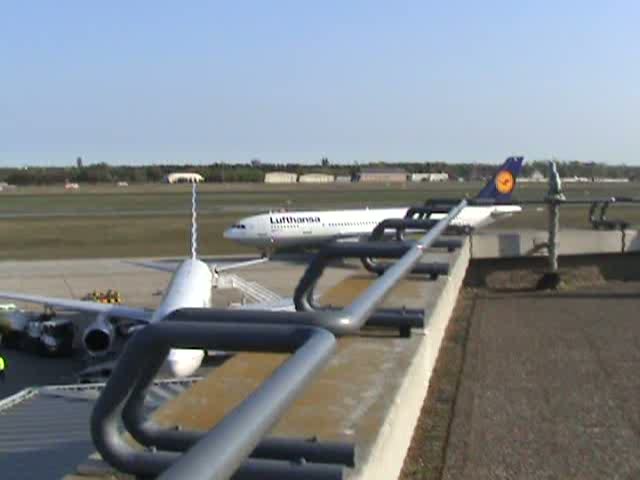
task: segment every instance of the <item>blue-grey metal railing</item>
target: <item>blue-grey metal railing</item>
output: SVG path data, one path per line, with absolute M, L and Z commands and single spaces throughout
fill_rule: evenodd
M 376 258 L 399 259 L 415 246 L 417 242 L 399 241 L 393 242 L 378 241 L 362 243 L 334 243 L 321 248 L 311 261 L 294 292 L 294 305 L 298 311 L 312 311 L 322 309 L 315 299 L 315 288 L 324 271 L 331 261 L 337 258 Z M 442 264 L 420 264 L 413 266 L 412 272 L 427 274 L 431 277 L 443 273 Z M 448 264 L 444 273 L 448 273 Z
M 451 209 L 447 215 L 434 226 L 421 238 L 415 244 L 403 257 L 386 270 L 384 274 L 369 286 L 366 291 L 357 298 L 344 311 L 350 317 L 358 319 L 362 318 L 366 319 L 384 299 L 400 280 L 406 276 L 418 262 L 424 253 L 448 227 L 452 220 L 464 209 L 467 204 L 466 200 L 462 200 L 458 205 Z
M 376 226 L 369 237 L 369 241 L 377 241 L 382 239 L 388 230 L 395 231 L 395 239 L 398 241 L 403 241 L 407 229 L 413 233 L 417 231 L 427 231 L 437 223 L 437 220 L 413 218 L 409 211 L 404 219 L 388 219 L 381 222 Z M 431 263 L 427 265 L 419 265 L 415 267 L 414 272 L 419 273 L 427 273 L 434 281 L 440 275 L 448 275 L 448 263 Z M 388 266 L 380 263 L 369 256 L 364 256 L 360 258 L 363 265 L 368 271 L 382 275 Z M 445 248 L 450 252 L 460 247 L 463 243 L 458 239 L 453 239 L 438 239 L 432 244 L 433 248 Z
M 119 362 L 96 405 L 92 417 L 92 435 L 97 448 L 107 461 L 121 470 L 139 475 L 159 475 L 181 456 L 174 452 L 189 449 L 189 454 L 200 451 L 205 445 L 217 455 L 205 455 L 206 469 L 217 473 L 215 478 L 229 478 L 259 445 L 260 441 L 315 373 L 329 358 L 335 347 L 335 337 L 325 329 L 306 326 L 277 324 L 269 325 L 164 321 L 147 326 L 142 335 L 136 334 L 129 342 Z M 166 358 L 171 348 L 191 348 L 196 347 L 232 351 L 293 352 L 292 356 L 284 363 L 251 395 L 194 445 L 187 436 L 187 431 L 153 429 L 140 410 L 146 389 Z M 144 445 L 156 447 L 156 452 L 139 451 L 128 445 L 119 432 L 117 420 L 120 416 L 133 437 Z M 201 474 L 178 476 L 173 478 L 210 478 Z M 188 462 L 193 472 L 199 472 L 198 461 Z M 253 462 L 250 471 L 259 470 L 259 463 Z M 274 463 L 269 463 L 269 469 L 274 471 Z M 289 466 L 283 462 L 283 469 L 289 470 Z
M 344 466 L 353 466 L 355 454 L 353 444 L 264 437 L 296 398 L 333 354 L 337 336 L 357 333 L 375 315 L 386 326 L 399 326 L 402 318 L 375 310 L 401 279 L 414 269 L 426 249 L 432 246 L 467 203 L 463 200 L 416 242 L 402 245 L 400 256 L 395 241 L 382 247 L 370 244 L 370 249 L 358 254 L 386 258 L 400 258 L 369 286 L 364 293 L 343 309 L 313 309 L 297 312 L 268 312 L 244 310 L 198 309 L 177 310 L 167 319 L 144 328 L 129 340 L 120 359 L 95 407 L 91 421 L 91 431 L 96 446 L 104 459 L 122 471 L 142 476 L 158 476 L 169 479 L 290 479 L 297 478 L 329 480 L 342 478 Z M 146 391 L 172 348 L 211 349 L 231 351 L 288 352 L 292 355 L 249 396 L 208 432 L 197 432 L 159 426 L 144 416 L 142 407 Z M 121 419 L 128 432 L 147 450 L 134 449 L 124 439 L 119 429 Z M 307 299 L 307 290 L 299 289 Z

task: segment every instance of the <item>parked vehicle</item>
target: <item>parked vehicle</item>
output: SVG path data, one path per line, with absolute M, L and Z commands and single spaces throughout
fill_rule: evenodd
M 0 334 L 2 343 L 5 347 L 28 351 L 47 356 L 66 356 L 72 354 L 75 331 L 74 324 L 69 319 L 57 317 L 55 312 L 49 310 L 42 313 L 27 312 L 14 307 L 13 309 L 0 310 Z

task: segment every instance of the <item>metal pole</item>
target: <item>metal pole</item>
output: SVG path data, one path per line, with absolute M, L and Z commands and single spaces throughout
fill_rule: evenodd
M 176 463 L 177 474 L 174 478 L 207 479 L 211 478 L 228 479 L 257 447 L 267 431 L 271 428 L 294 399 L 325 364 L 335 349 L 335 337 L 327 330 L 299 325 L 213 324 L 164 321 L 147 326 L 130 339 L 121 358 L 94 409 L 91 422 L 93 440 L 104 459 L 120 470 L 140 475 L 158 475 L 179 458 L 178 454 L 161 450 L 154 452 L 137 451 L 125 442 L 119 429 L 121 413 L 126 425 L 138 435 L 148 433 L 139 425 L 132 425 L 137 421 L 145 422 L 137 413 L 140 398 L 144 393 L 144 388 L 159 368 L 172 346 L 180 348 L 207 348 L 234 351 L 295 352 L 255 391 L 211 430 Z
M 560 215 L 558 203 L 553 201 L 548 204 L 549 219 L 548 244 L 548 260 L 550 273 L 557 273 L 558 269 L 558 240 L 557 240 L 559 228 L 559 219 Z
M 261 438 L 270 430 L 296 397 L 311 381 L 315 373 L 328 361 L 335 348 L 335 337 L 325 329 L 307 328 L 308 338 L 290 359 L 284 364 L 252 394 L 235 409 L 224 417 L 219 423 L 162 475 L 159 479 L 226 479 L 231 477 L 238 468 L 257 446 Z M 301 327 L 300 334 L 304 334 Z
M 562 190 L 562 183 L 555 163 L 552 159 L 549 163 L 549 189 L 546 198 L 548 205 L 549 218 L 548 231 L 548 251 L 549 273 L 553 275 L 557 275 L 558 269 L 558 243 L 559 221 L 560 214 L 559 210 L 559 206 L 566 198 Z

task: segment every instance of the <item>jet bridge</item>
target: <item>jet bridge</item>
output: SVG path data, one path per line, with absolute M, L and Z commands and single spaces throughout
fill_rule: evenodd
M 279 478 L 334 479 L 343 478 L 345 468 L 355 465 L 355 445 L 342 442 L 326 442 L 266 436 L 295 400 L 326 366 L 336 352 L 337 338 L 358 335 L 371 321 L 379 328 L 402 330 L 425 312 L 407 313 L 404 309 L 384 310 L 378 308 L 385 298 L 408 274 L 424 272 L 427 267 L 418 265 L 425 252 L 436 243 L 451 221 L 467 205 L 465 199 L 454 207 L 416 242 L 376 244 L 364 243 L 342 247 L 330 246 L 334 257 L 354 256 L 398 259 L 346 307 L 334 308 L 313 303 L 313 287 L 322 270 L 322 260 L 312 262 L 296 290 L 296 312 L 275 312 L 205 309 L 187 309 L 174 312 L 170 319 L 149 326 L 131 339 L 95 407 L 91 422 L 91 430 L 95 445 L 105 460 L 120 470 L 137 475 L 164 478 L 220 479 L 231 478 Z M 146 417 L 143 406 L 144 395 L 171 348 L 196 348 L 246 352 L 267 352 L 291 354 L 255 391 L 229 412 L 208 432 L 164 427 Z M 120 421 L 135 440 L 149 449 L 139 451 L 125 441 L 118 427 Z M 446 321 L 431 325 L 429 340 L 435 342 L 435 353 Z M 430 313 L 431 317 L 448 318 L 447 308 L 436 306 Z M 447 300 L 455 299 L 458 290 L 454 287 Z M 433 362 L 436 354 L 430 350 L 428 362 Z M 456 271 L 460 282 L 465 269 Z M 321 251 L 318 258 L 327 257 L 327 251 Z

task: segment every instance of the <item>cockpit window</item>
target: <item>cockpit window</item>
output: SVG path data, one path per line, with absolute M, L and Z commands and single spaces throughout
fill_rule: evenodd
M 231 226 L 233 227 L 231 228 L 240 229 L 246 229 L 246 226 L 243 224 L 235 224 Z

